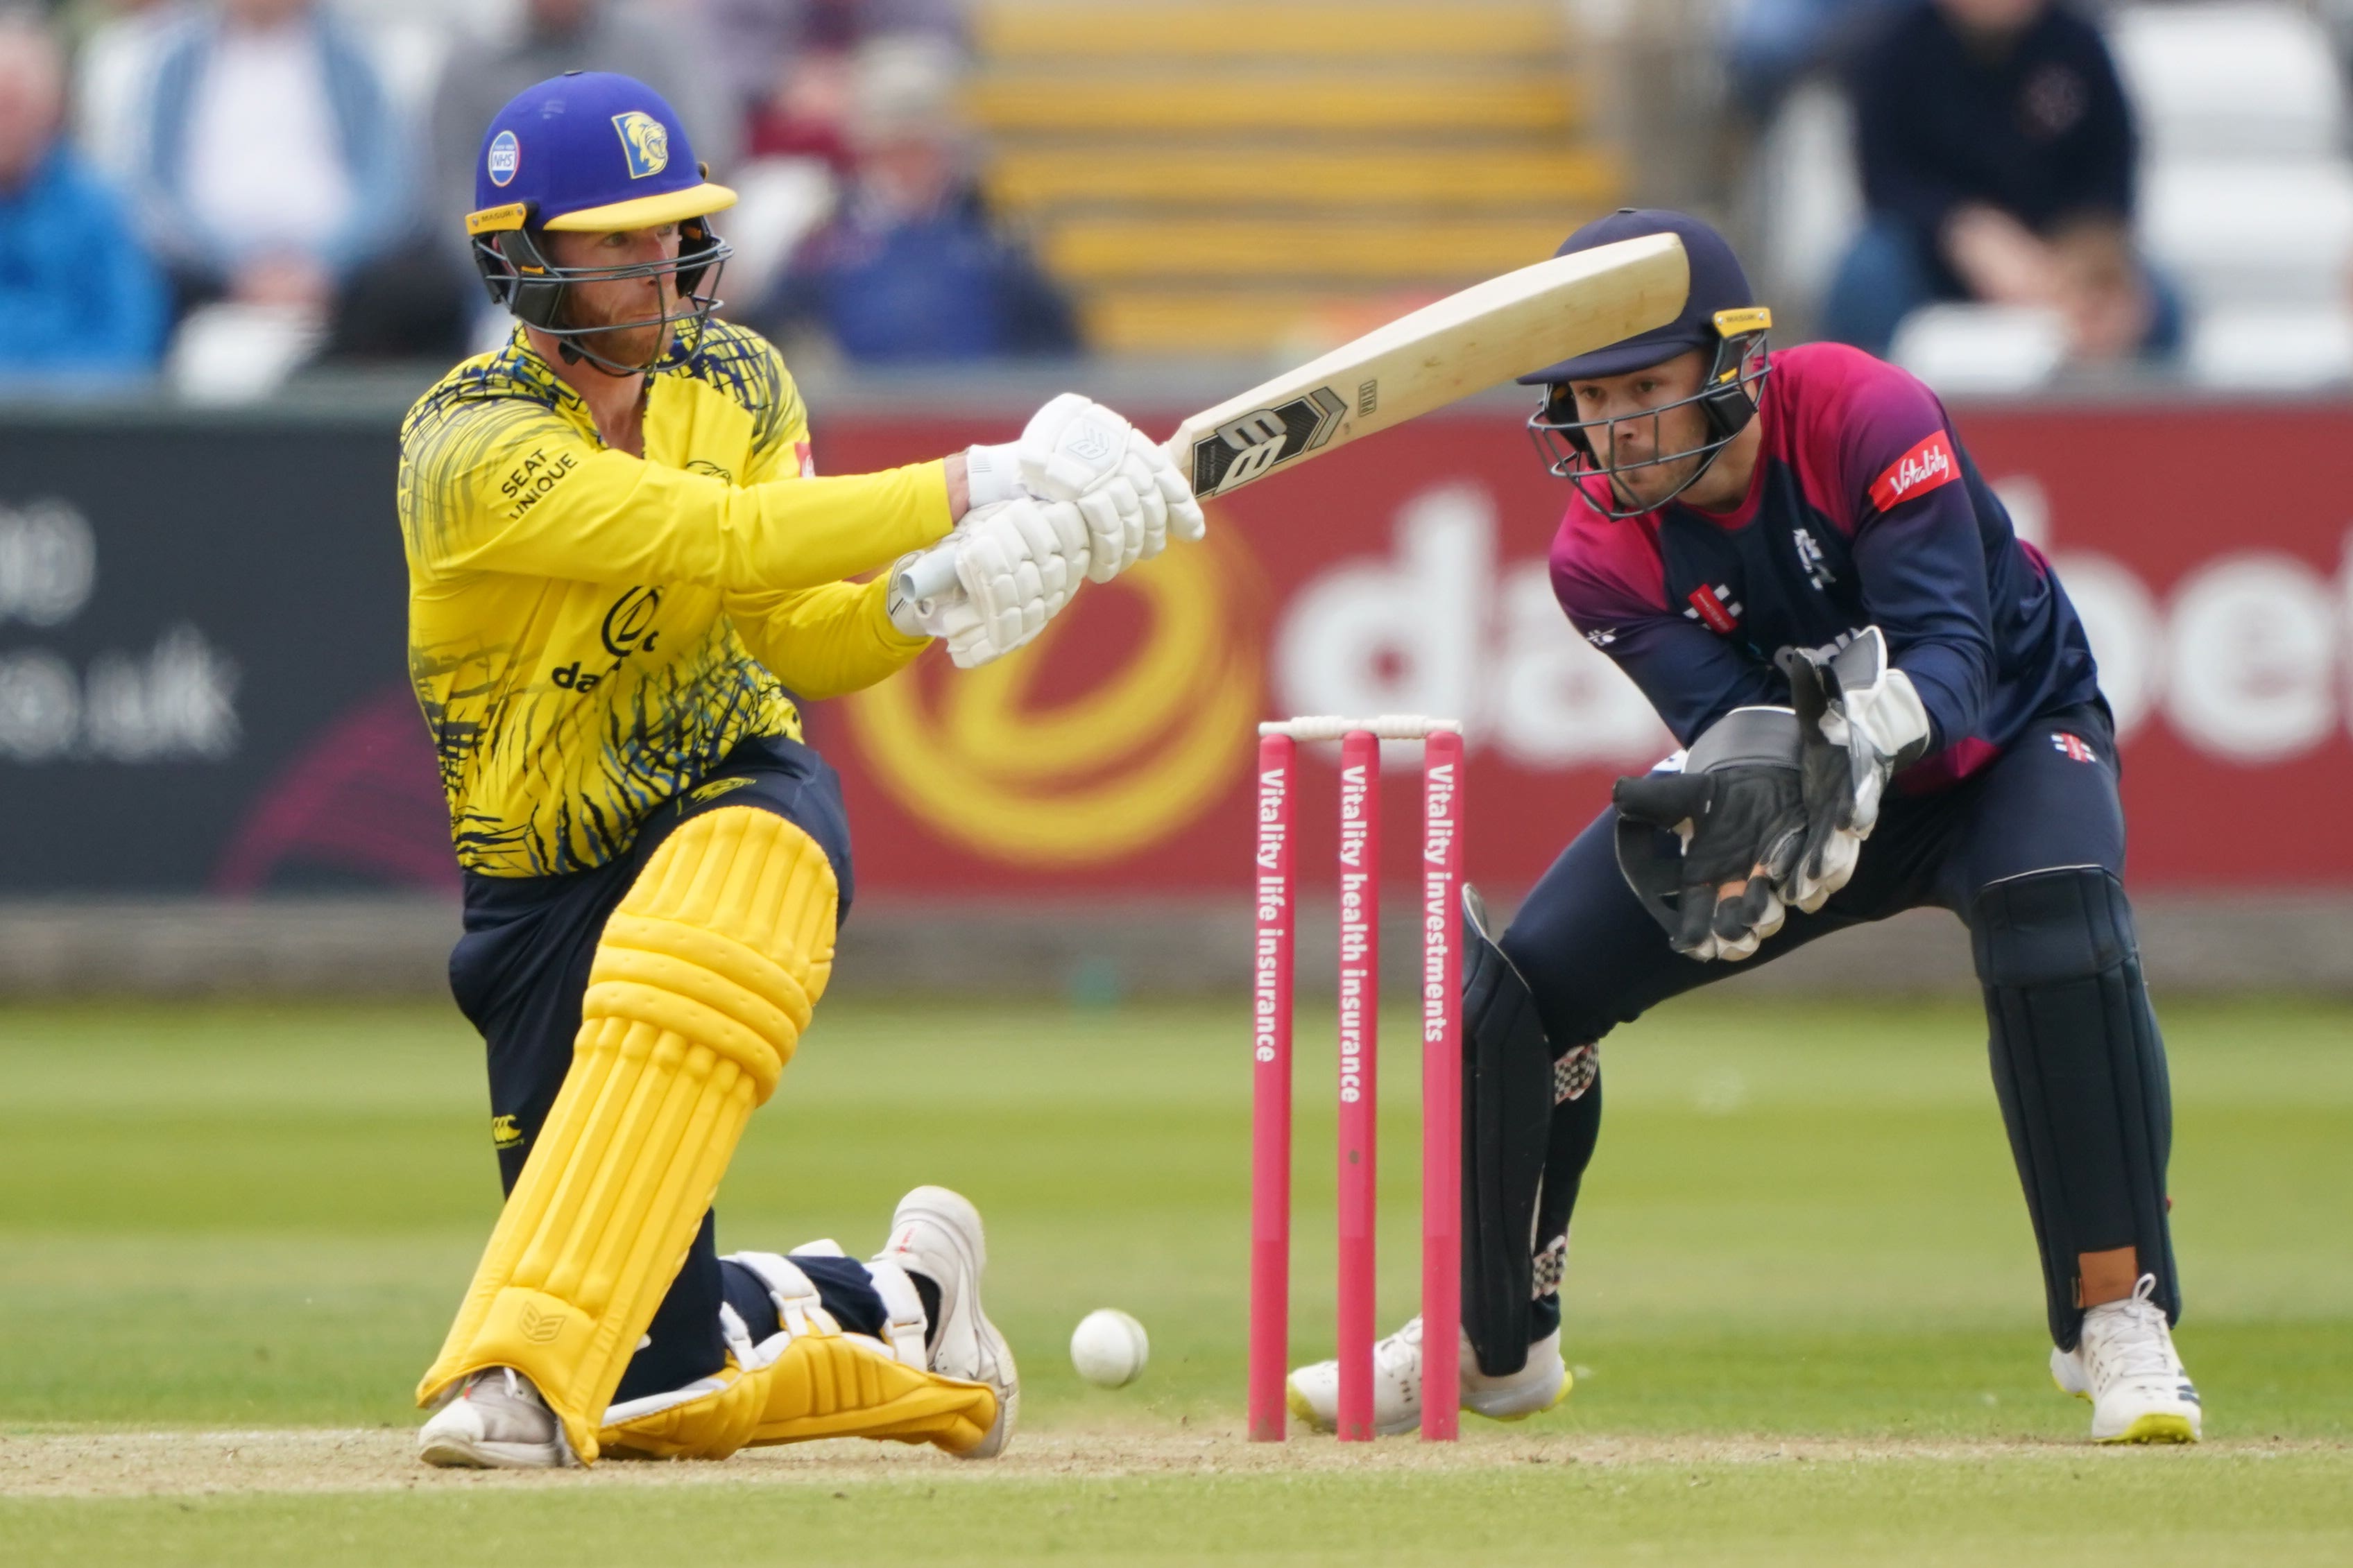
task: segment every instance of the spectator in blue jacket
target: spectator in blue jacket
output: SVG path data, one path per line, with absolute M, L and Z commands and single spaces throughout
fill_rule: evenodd
M 160 50 L 139 174 L 145 220 L 185 306 L 220 298 L 290 308 L 332 326 L 331 350 L 361 354 L 428 353 L 459 345 L 463 329 L 456 282 L 440 268 L 416 265 L 422 235 L 409 140 L 374 65 L 349 30 L 319 0 L 216 0 L 187 19 Z
M 836 218 L 796 252 L 762 319 L 787 339 L 814 327 L 852 361 L 870 364 L 1067 354 L 1077 351 L 1078 338 L 1069 303 L 1018 240 L 997 230 L 966 166 L 950 105 L 960 64 L 951 46 L 926 36 L 902 36 L 865 45 L 855 59 L 849 132 L 856 170 Z
M 110 381 L 149 372 L 158 359 L 165 323 L 164 292 L 155 268 L 137 246 L 122 205 L 59 137 L 65 74 L 60 50 L 34 16 L 21 13 L 0 13 L 0 380 L 37 376 L 46 389 L 68 381 Z
M 1871 222 L 1844 259 L 1824 305 L 1825 334 L 1883 353 L 1904 314 L 1936 300 L 2052 307 L 2063 312 L 2078 358 L 2094 361 L 2172 351 L 2180 338 L 2179 310 L 2137 255 L 2132 239 L 2137 141 L 2131 110 L 2105 43 L 2091 22 L 2053 0 L 1931 0 L 1897 15 L 1874 44 L 1857 54 L 1852 73 L 1857 150 Z

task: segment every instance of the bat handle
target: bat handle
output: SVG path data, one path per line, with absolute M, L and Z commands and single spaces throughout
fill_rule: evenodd
M 955 548 L 944 544 L 920 555 L 901 574 L 895 585 L 902 596 L 913 601 L 933 599 L 951 591 L 958 585 Z

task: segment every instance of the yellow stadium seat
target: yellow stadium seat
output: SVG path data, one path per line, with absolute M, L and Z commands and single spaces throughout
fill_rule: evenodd
M 1180 5 L 1106 4 L 1103 0 L 1054 0 L 1050 3 L 1000 3 L 979 6 L 973 25 L 980 52 L 992 57 L 1243 59 L 1272 54 L 1334 58 L 1409 58 L 1521 56 L 1560 47 L 1563 28 L 1560 7 L 1546 4 L 1335 4 L 1219 0 L 1216 3 Z
M 1022 222 L 1048 267 L 1073 291 L 1092 344 L 1113 353 L 1261 354 L 1293 345 L 1337 342 L 1430 298 L 1547 256 L 1581 217 L 1620 204 L 1626 183 L 1619 156 L 1588 128 L 1569 9 L 1547 0 L 980 0 L 973 22 L 978 65 L 965 100 L 992 154 L 983 178 L 994 205 Z
M 1401 283 L 1420 279 L 1447 280 L 1451 287 L 1548 258 L 1569 228 L 1568 217 L 1535 215 L 1498 218 L 1478 217 L 1441 223 L 1374 222 L 1353 218 L 1260 216 L 1208 219 L 1168 216 L 1075 218 L 1056 227 L 1044 247 L 1046 260 L 1060 275 L 1081 282 L 1145 277 L 1376 280 Z
M 1504 78 L 1361 73 L 1195 79 L 1145 72 L 1113 78 L 1095 75 L 1071 79 L 1026 71 L 990 75 L 974 83 L 966 96 L 966 109 L 979 127 L 997 133 L 1054 132 L 1079 138 L 1169 132 L 1226 135 L 1271 131 L 1332 136 L 1449 132 L 1567 132 L 1575 123 L 1574 95 L 1567 81 L 1546 75 Z M 1278 151 L 1261 164 L 1261 178 L 1284 178 Z
M 1306 147 L 1285 153 L 1282 182 L 1240 178 L 1232 158 L 1206 156 L 1197 148 L 1146 145 L 1110 148 L 1089 146 L 1010 146 L 996 159 L 987 177 L 992 196 L 1004 209 L 1025 212 L 1060 206 L 1276 206 L 1285 208 L 1588 208 L 1607 206 L 1622 188 L 1622 174 L 1612 153 L 1591 146 L 1484 148 L 1473 156 L 1458 148 Z

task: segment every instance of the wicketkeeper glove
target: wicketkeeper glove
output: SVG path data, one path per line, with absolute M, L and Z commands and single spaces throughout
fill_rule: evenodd
M 1635 895 L 1667 931 L 1674 950 L 1696 960 L 1745 960 L 1782 926 L 1787 912 L 1778 887 L 1797 861 L 1807 828 L 1799 771 L 1799 731 L 1797 715 L 1787 708 L 1736 709 L 1699 738 L 1686 753 L 1683 772 L 1619 778 L 1612 793 L 1621 820 L 1617 847 L 1620 868 Z M 1667 828 L 1683 840 L 1680 860 L 1662 864 L 1650 853 L 1651 835 L 1641 828 Z
M 1831 651 L 1785 649 L 1778 660 L 1788 676 L 1803 740 L 1802 788 L 1807 826 L 1804 847 L 1783 884 L 1783 898 L 1806 912 L 1814 912 L 1852 877 L 1862 844 L 1875 826 L 1884 791 L 1894 773 L 1926 754 L 1931 735 L 1930 721 L 1909 676 L 1890 665 L 1882 630 L 1873 626 L 1843 648 Z

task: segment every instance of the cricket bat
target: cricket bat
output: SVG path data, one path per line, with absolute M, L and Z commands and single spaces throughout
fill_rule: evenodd
M 1551 258 L 1477 284 L 1419 310 L 1184 421 L 1165 447 L 1203 500 L 1225 494 L 1517 376 L 1664 324 L 1681 313 L 1688 293 L 1688 262 L 1679 237 L 1657 234 Z M 955 587 L 954 551 L 942 545 L 918 558 L 900 577 L 899 589 L 913 599 L 929 598 Z

